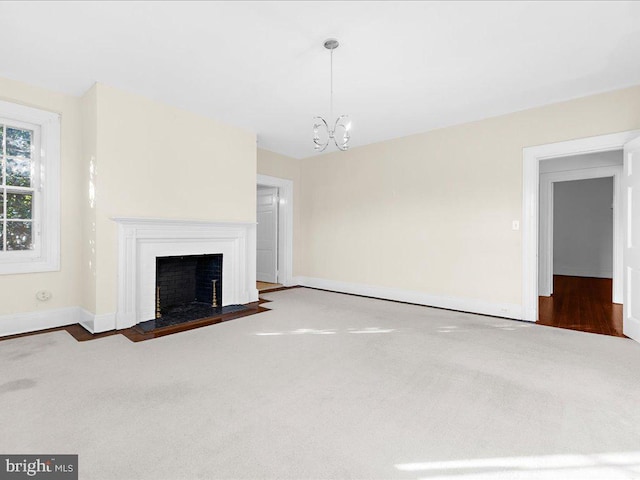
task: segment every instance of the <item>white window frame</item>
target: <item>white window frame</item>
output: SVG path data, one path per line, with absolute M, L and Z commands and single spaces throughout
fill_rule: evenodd
M 33 178 L 34 182 L 34 193 L 32 207 L 32 221 L 33 249 L 20 251 L 0 251 L 0 274 L 14 274 L 43 272 L 60 270 L 60 114 L 8 102 L 0 101 L 0 123 L 6 123 L 24 128 L 35 128 L 38 133 L 34 147 L 39 149 L 39 156 Z

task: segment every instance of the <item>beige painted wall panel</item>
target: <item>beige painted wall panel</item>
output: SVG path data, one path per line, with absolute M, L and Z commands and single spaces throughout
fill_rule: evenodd
M 304 243 L 302 239 L 300 195 L 301 185 L 301 174 L 300 169 L 301 161 L 290 157 L 262 149 L 257 149 L 257 168 L 258 174 L 266 175 L 291 180 L 293 183 L 293 195 L 294 199 L 293 218 L 293 276 L 301 275 L 301 271 L 300 267 L 304 254 Z
M 522 198 L 522 148 L 531 146 L 640 128 L 640 87 L 622 90 L 489 119 L 303 160 L 301 174 L 302 235 L 305 240 L 304 262 L 299 267 L 302 275 L 338 281 L 397 288 L 432 294 L 504 303 L 521 304 L 522 233 L 511 229 L 511 220 L 521 220 Z
M 256 221 L 256 157 L 255 134 L 236 128 L 227 126 L 213 120 L 104 85 L 97 84 L 97 141 L 96 210 L 97 275 L 96 314 L 113 313 L 116 308 L 117 250 L 117 227 L 112 217 L 144 217 L 217 221 Z
M 81 305 L 80 277 L 82 242 L 82 210 L 83 193 L 87 190 L 82 178 L 81 169 L 81 120 L 80 103 L 78 98 L 57 93 L 0 77 L 0 99 L 61 114 L 61 268 L 59 272 L 53 272 L 10 275 L 0 275 L 0 315 L 46 310 Z M 50 290 L 52 297 L 47 303 L 36 300 L 35 295 L 38 290 Z

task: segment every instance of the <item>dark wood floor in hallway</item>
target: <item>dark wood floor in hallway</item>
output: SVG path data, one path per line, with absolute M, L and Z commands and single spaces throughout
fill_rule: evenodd
M 622 305 L 612 303 L 612 280 L 608 279 L 554 275 L 554 294 L 550 297 L 539 297 L 539 324 L 588 332 L 623 337 L 622 328 Z

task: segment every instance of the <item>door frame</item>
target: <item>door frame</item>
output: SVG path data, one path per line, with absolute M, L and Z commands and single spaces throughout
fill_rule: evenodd
M 286 179 L 264 175 L 257 174 L 257 179 L 256 186 L 262 186 L 275 187 L 279 189 L 278 238 L 278 271 L 277 278 L 279 283 L 285 286 L 291 286 L 293 277 L 292 271 L 293 261 L 293 181 Z
M 539 285 L 538 296 L 550 296 L 553 292 L 553 240 L 554 194 L 553 185 L 558 182 L 582 180 L 601 178 L 612 178 L 613 184 L 613 217 L 612 234 L 613 238 L 612 265 L 612 277 L 613 281 L 612 296 L 613 303 L 622 303 L 623 294 L 622 285 L 622 259 L 623 239 L 621 182 L 622 164 L 607 166 L 577 169 L 564 171 L 544 173 L 540 175 L 539 220 Z
M 640 135 L 640 129 L 611 134 L 589 137 L 573 140 L 523 148 L 523 190 L 522 213 L 522 320 L 534 322 L 538 320 L 538 246 L 539 224 L 539 162 L 547 159 L 622 149 L 625 143 Z

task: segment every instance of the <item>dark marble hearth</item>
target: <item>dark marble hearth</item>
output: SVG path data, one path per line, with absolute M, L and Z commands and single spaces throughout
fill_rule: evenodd
M 248 310 L 248 308 L 242 305 L 232 305 L 221 307 L 212 307 L 207 303 L 193 302 L 188 304 L 170 308 L 159 318 L 143 322 L 137 325 L 143 332 L 147 332 L 196 320 L 220 316 L 224 314 L 233 313 Z

